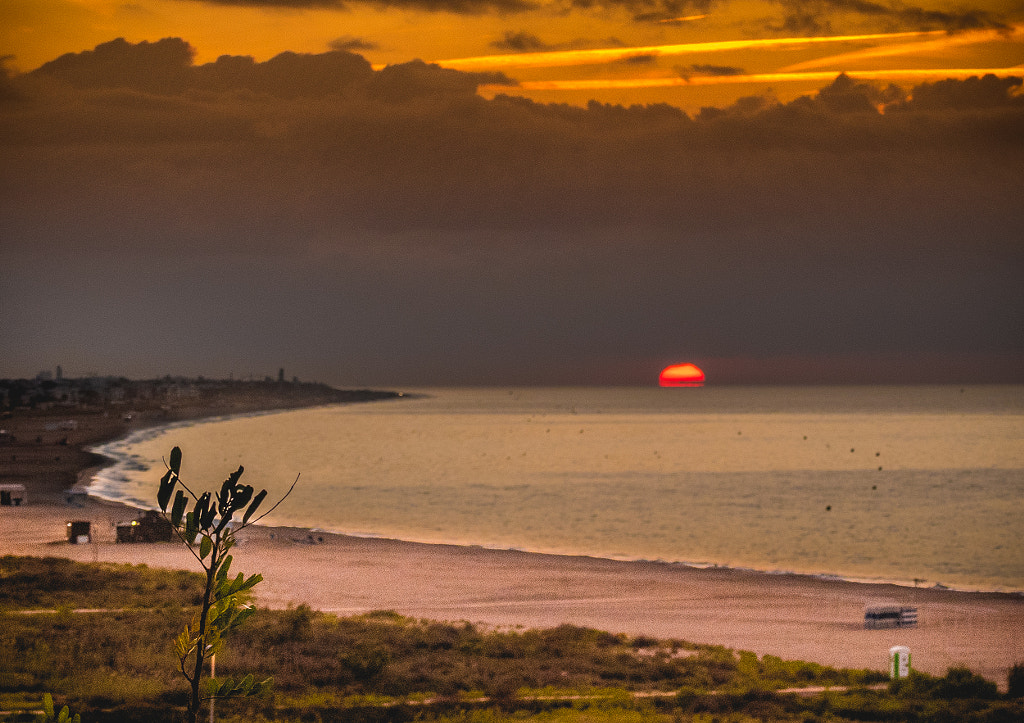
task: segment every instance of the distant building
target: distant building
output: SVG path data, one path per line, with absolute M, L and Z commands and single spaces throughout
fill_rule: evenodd
M 91 542 L 91 522 L 83 520 L 68 521 L 66 525 L 68 542 L 72 544 L 87 544 Z
M 171 541 L 173 533 L 172 526 L 162 515 L 154 511 L 145 511 L 142 516 L 132 521 L 117 523 L 116 528 L 116 541 L 120 543 L 143 542 L 156 542 Z
M 26 488 L 23 484 L 17 483 L 5 483 L 0 485 L 0 506 L 20 506 L 27 503 L 27 493 Z

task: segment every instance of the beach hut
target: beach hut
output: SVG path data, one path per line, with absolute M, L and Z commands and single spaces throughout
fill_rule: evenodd
M 90 521 L 70 521 L 66 523 L 68 542 L 72 544 L 88 544 L 91 540 L 91 525 Z
M 88 499 L 88 492 L 86 489 L 79 487 L 73 487 L 64 491 L 66 501 L 70 506 L 77 507 L 84 507 Z
M 0 485 L 0 506 L 20 506 L 27 503 L 27 492 L 24 484 L 14 483 L 4 483 Z
M 141 517 L 127 522 L 121 522 L 116 525 L 116 541 L 120 543 L 143 542 L 156 542 L 171 541 L 173 533 L 172 526 L 163 516 L 154 511 L 145 511 Z

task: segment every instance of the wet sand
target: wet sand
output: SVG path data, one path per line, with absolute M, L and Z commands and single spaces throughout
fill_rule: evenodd
M 891 645 L 909 645 L 915 668 L 938 675 L 952 665 L 964 665 L 1005 687 L 1008 667 L 1024 660 L 1024 596 L 901 587 L 722 569 L 698 569 L 662 563 L 631 562 L 341 536 L 296 529 L 255 527 L 240 533 L 233 570 L 262 573 L 265 579 L 256 589 L 259 604 L 276 608 L 302 604 L 341 615 L 386 609 L 414 617 L 530 628 L 568 623 L 630 634 L 682 639 L 842 667 L 886 669 Z M 94 415 L 81 422 L 66 444 L 43 428 L 44 419 L 5 421 L 3 426 L 19 430 L 23 442 L 0 449 L 0 473 L 5 481 L 23 482 L 30 491 L 27 506 L 0 508 L 0 554 L 68 557 L 80 561 L 120 562 L 172 568 L 199 569 L 189 552 L 177 543 L 115 544 L 115 524 L 137 516 L 132 508 L 89 498 L 75 507 L 63 492 L 78 480 L 85 482 L 98 459 L 81 448 L 133 431 L 141 421 Z M 862 628 L 866 604 L 889 603 L 918 607 L 920 622 L 916 628 L 872 630 Z M 91 522 L 93 544 L 68 544 L 65 524 L 73 519 Z M 202 416 L 203 409 L 194 409 L 187 416 Z

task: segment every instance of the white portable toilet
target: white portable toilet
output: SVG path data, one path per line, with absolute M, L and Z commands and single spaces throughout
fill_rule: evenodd
M 890 678 L 894 680 L 908 677 L 911 665 L 911 660 L 910 649 L 905 646 L 894 646 L 890 648 Z

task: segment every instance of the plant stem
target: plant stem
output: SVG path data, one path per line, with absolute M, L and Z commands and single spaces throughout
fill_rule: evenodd
M 205 638 L 207 623 L 215 581 L 220 543 L 219 534 L 213 540 L 209 565 L 206 569 L 207 577 L 200 618 L 194 672 L 191 682 L 191 695 L 188 714 L 190 723 L 198 723 L 200 714 L 200 687 L 205 655 Z

